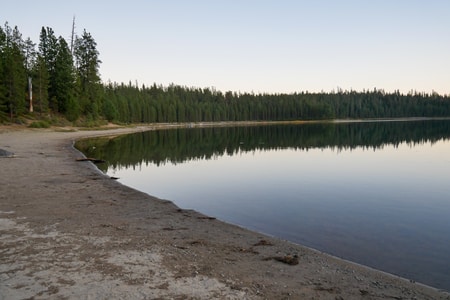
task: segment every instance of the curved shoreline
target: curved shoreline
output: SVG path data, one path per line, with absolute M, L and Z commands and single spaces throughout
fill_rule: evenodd
M 139 299 L 153 298 L 244 299 L 334 299 L 387 298 L 450 299 L 450 294 L 402 278 L 330 256 L 308 248 L 251 231 L 210 218 L 194 211 L 178 209 L 171 201 L 158 199 L 128 187 L 110 179 L 89 162 L 76 162 L 81 155 L 70 143 L 79 138 L 120 134 L 157 129 L 153 125 L 100 131 L 56 132 L 52 130 L 4 130 L 0 134 L 0 148 L 15 153 L 15 158 L 0 158 L 1 193 L 0 200 L 0 298 L 77 298 L 81 297 Z M 298 259 L 298 264 L 291 265 L 278 261 L 289 257 Z

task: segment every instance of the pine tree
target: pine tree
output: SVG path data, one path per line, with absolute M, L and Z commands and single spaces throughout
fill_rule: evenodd
M 58 51 L 58 40 L 55 35 L 53 30 L 48 27 L 46 28 L 42 27 L 40 35 L 40 40 L 38 48 L 39 50 L 39 55 L 43 58 L 47 70 L 46 71 L 49 79 L 48 84 L 48 100 L 50 109 L 58 112 L 58 106 L 56 94 L 56 87 L 54 83 L 55 81 L 56 60 Z
M 25 58 L 23 48 L 24 50 L 24 44 L 22 38 L 23 37 L 16 26 L 13 30 L 6 22 L 4 33 L 4 44 L 2 53 L 3 84 L 4 96 L 2 106 L 6 106 L 11 122 L 14 117 L 25 112 L 25 101 L 26 79 Z
M 33 83 L 33 99 L 35 107 L 40 114 L 48 112 L 48 97 L 49 77 L 48 72 L 44 58 L 40 55 L 38 55 L 34 67 L 32 71 Z
M 101 62 L 99 59 L 99 53 L 97 49 L 97 45 L 91 34 L 84 30 L 81 37 L 77 37 L 75 41 L 74 54 L 75 62 L 78 78 L 81 106 L 83 113 L 91 115 L 94 119 L 98 117 L 100 108 L 102 107 L 101 98 L 102 100 L 102 90 L 99 72 L 99 66 Z
M 73 62 L 71 53 L 67 43 L 63 37 L 59 37 L 58 42 L 57 54 L 55 64 L 54 77 L 52 80 L 51 85 L 53 86 L 58 107 L 58 111 L 65 114 L 68 120 L 73 121 L 78 118 L 80 113 L 79 106 L 75 98 L 75 76 L 73 66 Z

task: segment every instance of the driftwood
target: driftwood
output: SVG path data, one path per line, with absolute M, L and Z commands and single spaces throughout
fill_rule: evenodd
M 282 257 L 278 256 L 274 256 L 265 258 L 263 260 L 267 261 L 270 260 L 274 260 L 290 265 L 297 265 L 299 262 L 298 256 L 296 255 L 290 256 L 292 255 L 287 255 Z
M 75 160 L 80 162 L 85 161 L 89 161 L 97 164 L 98 163 L 105 163 L 105 160 L 98 159 L 92 158 L 79 158 Z

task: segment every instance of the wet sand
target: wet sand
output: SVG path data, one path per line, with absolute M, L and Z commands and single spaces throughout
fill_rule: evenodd
M 91 162 L 76 161 L 84 156 L 72 147 L 73 141 L 82 137 L 119 134 L 153 129 L 149 127 L 126 128 L 100 131 L 64 131 L 52 129 L 27 129 L 14 127 L 0 127 L 0 148 L 15 155 L 0 158 L 0 299 L 250 299 L 450 299 L 448 293 L 324 254 L 320 252 L 222 222 L 194 211 L 180 209 L 168 200 L 158 199 L 125 186 L 99 172 Z

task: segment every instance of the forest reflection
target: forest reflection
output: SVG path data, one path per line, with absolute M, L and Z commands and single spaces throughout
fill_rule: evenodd
M 97 165 L 101 170 L 106 172 L 110 168 L 129 167 L 152 163 L 159 166 L 168 162 L 175 164 L 193 160 L 213 159 L 225 155 L 233 155 L 238 153 L 259 150 L 293 149 L 297 150 L 322 149 L 330 149 L 338 151 L 360 148 L 371 150 L 381 149 L 387 145 L 397 146 L 403 143 L 414 145 L 428 142 L 432 143 L 450 138 L 450 120 L 424 120 L 422 121 L 388 121 L 333 123 L 320 123 L 250 126 L 194 128 L 184 128 L 165 130 L 148 131 L 114 137 L 105 137 L 78 141 L 75 146 L 87 156 L 105 160 L 108 163 Z

